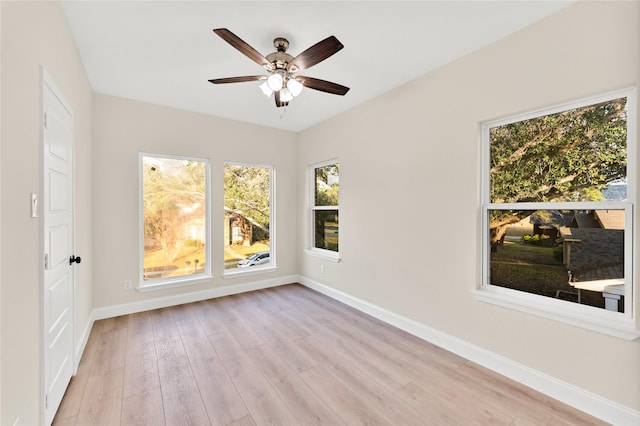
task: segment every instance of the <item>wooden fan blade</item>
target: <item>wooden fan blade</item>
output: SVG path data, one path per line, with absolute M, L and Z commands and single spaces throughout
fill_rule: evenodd
M 293 59 L 287 66 L 287 70 L 290 72 L 297 72 L 309 68 L 335 54 L 344 47 L 340 41 L 334 36 L 330 36 L 307 49 Z
M 273 70 L 273 65 L 261 54 L 252 47 L 226 28 L 213 29 L 213 31 L 224 40 L 246 56 L 269 71 Z
M 301 83 L 306 87 L 328 93 L 332 94 L 341 95 L 345 95 L 351 88 L 335 83 L 315 78 L 303 76 L 298 76 L 294 78 Z
M 252 76 L 244 76 L 224 78 L 215 79 L 207 80 L 214 84 L 221 84 L 232 83 L 245 82 L 261 80 L 266 80 L 268 76 L 258 75 Z
M 280 93 L 279 91 L 275 91 L 274 94 L 276 96 L 274 96 L 276 107 L 284 107 L 288 105 L 290 103 L 288 102 L 282 102 L 280 99 Z

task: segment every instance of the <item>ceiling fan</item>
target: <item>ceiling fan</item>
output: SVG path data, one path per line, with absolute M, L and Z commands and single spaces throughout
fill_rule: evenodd
M 279 37 L 274 39 L 274 46 L 277 51 L 264 56 L 226 28 L 220 28 L 212 30 L 220 37 L 247 57 L 263 67 L 270 75 L 255 75 L 213 79 L 208 81 L 214 84 L 221 84 L 264 80 L 260 87 L 264 94 L 269 97 L 274 94 L 275 103 L 277 107 L 285 107 L 296 96 L 300 94 L 303 86 L 331 94 L 344 95 L 348 92 L 349 88 L 335 83 L 307 76 L 293 75 L 298 72 L 309 68 L 335 54 L 344 47 L 335 36 L 330 36 L 307 49 L 295 57 L 287 53 L 289 42 L 284 38 Z

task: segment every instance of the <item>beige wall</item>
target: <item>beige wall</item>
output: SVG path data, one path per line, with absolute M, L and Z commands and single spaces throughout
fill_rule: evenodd
M 39 192 L 40 64 L 45 65 L 75 113 L 77 253 L 84 257 L 77 276 L 76 340 L 94 309 L 297 273 L 548 374 L 640 411 L 640 339 L 629 342 L 479 302 L 470 293 L 479 284 L 479 122 L 636 84 L 640 78 L 640 8 L 637 3 L 581 2 L 523 31 L 300 134 L 295 134 L 92 93 L 58 3 L 48 2 L 0 2 L 1 51 L 0 160 L 1 243 L 0 248 L 0 424 L 39 424 L 40 336 L 39 220 L 29 218 L 28 193 Z M 214 277 L 211 282 L 185 288 L 146 293 L 122 290 L 123 280 L 138 278 L 138 151 L 209 157 L 212 168 L 212 252 Z M 277 220 L 278 272 L 259 276 L 222 280 L 222 246 L 222 168 L 224 161 L 275 165 L 277 176 Z M 338 157 L 341 163 L 341 263 L 324 262 L 301 253 L 308 245 L 308 164 Z M 412 228 L 394 229 L 396 223 L 416 225 Z M 326 265 L 326 274 L 320 274 L 320 263 Z M 446 226 L 432 226 L 447 218 Z
M 295 171 L 296 135 L 292 133 L 103 95 L 95 94 L 94 99 L 93 199 L 94 203 L 94 257 L 99 260 L 94 267 L 94 306 L 101 307 L 140 301 L 183 293 L 291 275 L 295 274 L 296 218 L 297 205 Z M 144 293 L 123 290 L 123 280 L 130 279 L 137 283 L 139 258 L 138 219 L 139 215 L 138 152 L 158 153 L 208 158 L 211 164 L 212 224 L 211 234 L 213 278 L 210 282 L 192 286 Z M 227 279 L 221 277 L 223 269 L 223 166 L 226 161 L 274 166 L 276 175 L 276 218 L 277 272 Z
M 76 286 L 76 341 L 80 336 L 92 310 L 91 197 L 91 90 L 59 4 L 52 2 L 13 2 L 1 1 L 2 108 L 0 187 L 2 210 L 1 222 L 2 236 L 0 249 L 1 269 L 0 290 L 2 294 L 0 323 L 2 340 L 1 376 L 2 410 L 1 424 L 12 424 L 19 416 L 20 424 L 40 424 L 40 355 L 41 351 L 40 278 L 41 251 L 39 238 L 40 220 L 30 218 L 29 193 L 40 193 L 40 128 L 41 94 L 40 65 L 44 64 L 74 112 L 76 171 L 76 252 L 83 257 L 83 263 L 77 267 Z
M 522 31 L 302 133 L 299 140 L 298 181 L 307 182 L 308 165 L 337 156 L 341 166 L 340 263 L 330 263 L 304 254 L 301 249 L 308 248 L 308 209 L 299 208 L 298 273 L 343 292 L 483 348 L 639 411 L 640 405 L 640 340 L 626 341 L 478 301 L 472 293 L 480 280 L 480 147 L 479 124 L 484 121 L 638 84 L 639 71 L 640 11 L 638 2 L 580 2 Z M 299 185 L 300 207 L 309 206 L 307 185 Z M 320 264 L 326 265 L 325 273 L 320 275 Z

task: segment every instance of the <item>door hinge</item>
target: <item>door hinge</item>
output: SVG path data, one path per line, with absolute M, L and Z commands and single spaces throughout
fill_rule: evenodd
M 45 394 L 45 409 L 48 409 L 48 394 Z
M 44 124 L 44 128 L 47 129 L 47 114 L 45 111 L 44 116 L 44 120 L 43 118 L 44 123 L 42 124 Z
M 48 254 L 45 254 L 44 257 L 44 266 L 45 270 L 48 270 L 49 266 L 48 258 Z

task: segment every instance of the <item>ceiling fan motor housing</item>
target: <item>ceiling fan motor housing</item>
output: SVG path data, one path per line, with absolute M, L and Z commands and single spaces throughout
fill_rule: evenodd
M 284 38 L 278 37 L 280 38 L 275 38 L 273 44 L 277 51 L 269 54 L 265 58 L 273 65 L 274 69 L 269 71 L 272 71 L 280 69 L 286 69 L 288 63 L 292 61 L 293 57 L 286 52 L 289 46 L 289 42 Z

